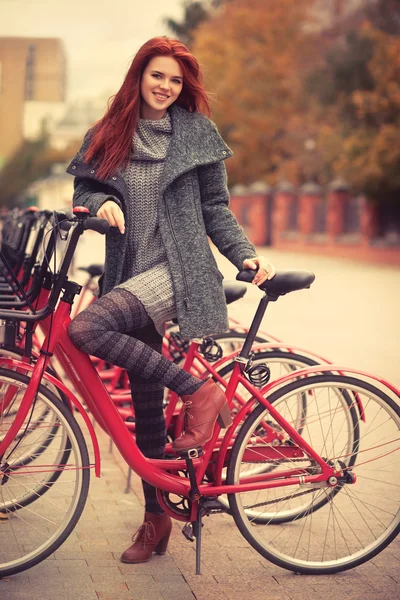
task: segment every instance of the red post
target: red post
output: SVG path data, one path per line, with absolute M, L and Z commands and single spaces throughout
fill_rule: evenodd
M 267 183 L 261 182 L 257 182 L 248 187 L 236 185 L 231 191 L 231 209 L 253 244 L 262 246 L 270 243 L 269 229 L 270 225 L 268 221 L 269 212 L 268 211 L 268 202 L 270 202 L 270 189 Z
M 322 202 L 322 191 L 320 186 L 312 181 L 303 185 L 300 190 L 299 205 L 300 203 L 299 212 L 299 230 L 302 235 L 307 238 L 313 233 L 316 232 L 315 214 L 317 205 Z
M 378 236 L 379 230 L 378 210 L 376 204 L 370 201 L 366 196 L 362 196 L 361 211 L 360 218 L 361 234 L 362 246 L 369 246 L 372 239 Z
M 350 199 L 349 185 L 343 180 L 339 178 L 331 182 L 329 188 L 327 202 L 328 200 L 327 215 L 327 232 L 331 243 L 335 243 L 336 237 L 344 232 L 344 204 Z

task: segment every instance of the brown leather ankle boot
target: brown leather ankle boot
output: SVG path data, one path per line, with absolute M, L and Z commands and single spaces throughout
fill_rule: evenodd
M 170 536 L 172 525 L 171 517 L 165 513 L 158 515 L 152 513 L 146 512 L 144 522 L 131 539 L 135 542 L 121 555 L 121 561 L 125 563 L 140 563 L 149 561 L 154 551 L 157 554 L 165 554 Z
M 172 446 L 175 450 L 182 451 L 186 451 L 192 448 L 196 448 L 207 442 L 212 436 L 215 423 L 217 419 L 221 427 L 228 427 L 232 422 L 228 404 L 224 393 L 212 379 L 208 379 L 194 394 L 182 396 L 182 400 L 185 406 L 185 433 L 174 441 Z

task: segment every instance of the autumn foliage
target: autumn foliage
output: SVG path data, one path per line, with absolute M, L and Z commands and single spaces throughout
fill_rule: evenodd
M 400 38 L 374 29 L 370 25 L 366 25 L 362 34 L 371 41 L 374 50 L 373 55 L 367 66 L 373 83 L 371 90 L 356 90 L 350 95 L 357 121 L 353 129 L 343 140 L 343 152 L 335 159 L 335 169 L 343 173 L 356 187 L 366 189 L 370 195 L 379 199 L 381 192 L 400 189 Z
M 200 62 L 204 67 L 207 86 L 214 93 L 213 115 L 223 135 L 236 153 L 229 166 L 231 177 L 242 183 L 249 183 L 257 179 L 274 179 L 282 163 L 294 156 L 296 141 L 290 133 L 298 128 L 302 112 L 293 108 L 299 107 L 302 83 L 300 74 L 313 56 L 313 36 L 304 34 L 303 25 L 310 21 L 309 10 L 314 0 L 269 0 L 238 0 L 222 6 L 213 18 L 203 23 L 196 32 L 193 49 Z
M 373 199 L 384 200 L 400 190 L 400 34 L 393 25 L 394 21 L 385 3 L 377 0 L 373 14 L 361 10 L 334 27 L 321 20 L 320 3 L 316 0 L 232 0 L 221 3 L 192 33 L 192 49 L 203 66 L 207 87 L 212 93 L 213 118 L 236 155 L 227 164 L 231 183 L 248 184 L 259 179 L 273 185 L 281 179 L 288 179 L 297 185 L 311 179 L 323 185 L 338 176 L 344 177 L 357 190 L 365 192 Z

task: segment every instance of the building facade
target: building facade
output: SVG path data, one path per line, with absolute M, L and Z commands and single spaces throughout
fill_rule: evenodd
M 60 118 L 65 105 L 66 87 L 66 59 L 62 40 L 54 38 L 38 38 L 0 37 L 0 166 L 10 159 L 24 139 L 33 139 L 39 135 L 42 129 Z

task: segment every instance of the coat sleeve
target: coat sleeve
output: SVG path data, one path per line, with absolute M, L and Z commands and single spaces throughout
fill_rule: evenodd
M 224 161 L 198 167 L 198 171 L 203 215 L 207 234 L 221 253 L 241 271 L 243 267 L 243 260 L 257 256 L 256 248 L 248 239 L 229 207 L 229 192 L 227 186 L 227 177 Z
M 82 206 L 86 207 L 94 217 L 96 216 L 99 209 L 106 201 L 111 200 L 115 202 L 121 209 L 121 203 L 117 197 L 106 193 L 101 188 L 101 184 L 93 179 L 82 177 L 75 177 L 74 182 L 73 207 Z
M 86 207 L 94 217 L 102 205 L 108 200 L 113 200 L 121 209 L 121 203 L 119 199 L 113 195 L 107 193 L 101 183 L 92 178 L 76 176 L 74 180 L 73 207 L 82 206 Z M 67 169 L 68 173 L 73 174 L 71 167 L 76 162 L 81 162 L 89 145 L 93 130 L 91 129 L 86 133 L 81 147 Z

